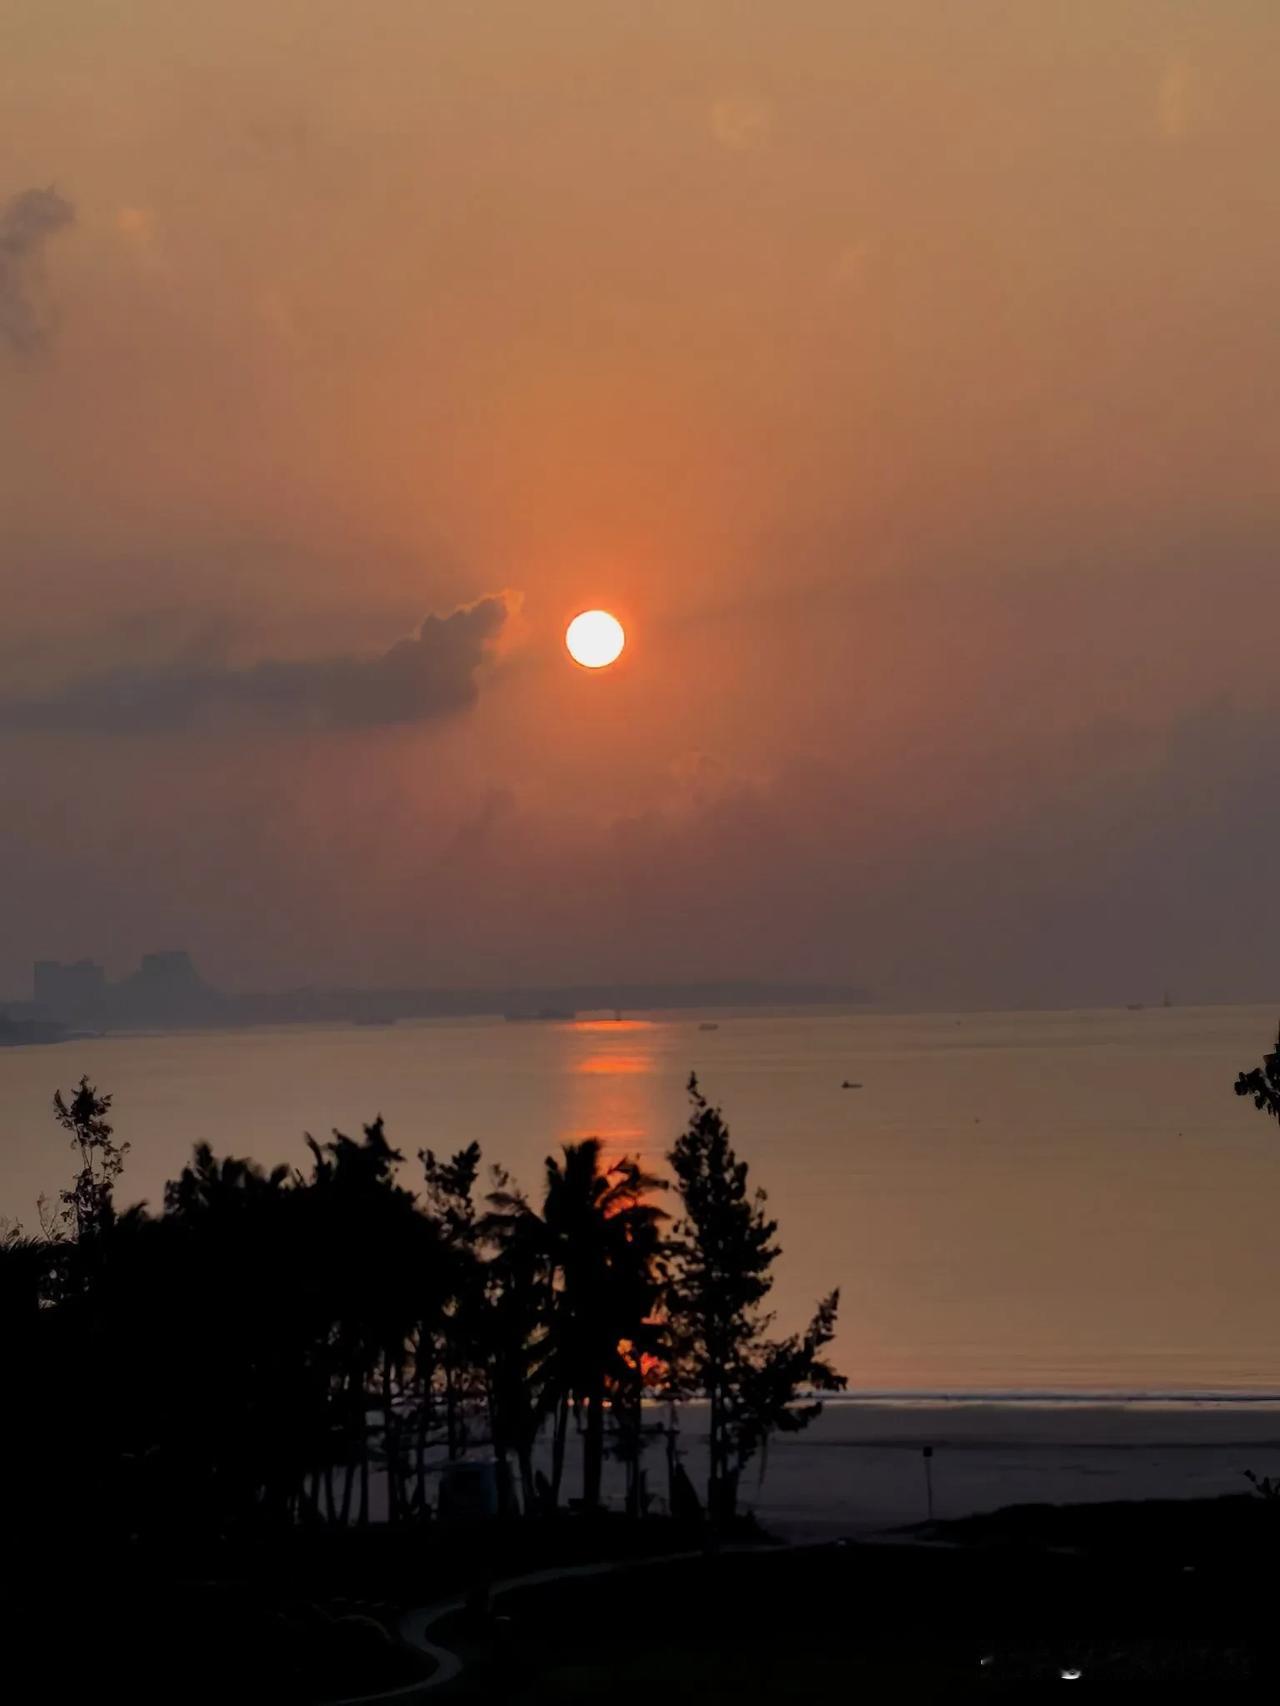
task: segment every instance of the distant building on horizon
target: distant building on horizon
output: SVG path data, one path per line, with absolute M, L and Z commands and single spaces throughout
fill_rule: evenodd
M 87 959 L 72 963 L 44 960 L 36 962 L 33 971 L 34 1006 L 39 1014 L 63 1024 L 106 1026 L 183 1026 L 217 1022 L 226 1016 L 227 997 L 203 981 L 187 949 L 173 949 L 145 953 L 137 970 L 115 983 L 108 982 L 103 966 Z
M 138 971 L 124 981 L 158 991 L 183 992 L 206 987 L 196 970 L 190 953 L 183 949 L 148 952 L 142 956 Z

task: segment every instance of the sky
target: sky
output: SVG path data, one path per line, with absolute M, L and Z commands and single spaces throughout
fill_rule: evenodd
M 147 949 L 184 945 L 224 988 L 758 978 L 858 982 L 892 1005 L 1264 999 L 1278 992 L 1280 759 L 1276 663 L 1280 613 L 1280 105 L 1280 13 L 1271 0 L 965 0 L 792 0 L 784 9 L 718 0 L 485 0 L 0 1 L 0 994 L 25 995 L 33 958 L 95 956 L 120 975 Z M 631 641 L 617 667 L 588 675 L 564 657 L 565 622 L 591 605 L 616 611 Z

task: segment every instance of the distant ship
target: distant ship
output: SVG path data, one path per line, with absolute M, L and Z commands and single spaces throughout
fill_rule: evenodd
M 718 1030 L 719 1026 L 717 1022 L 704 1022 L 699 1024 L 698 1028 L 700 1031 L 709 1032 Z
M 577 1018 L 576 1011 L 546 1008 L 533 1012 L 505 1012 L 504 1019 L 507 1023 L 571 1021 Z
M 1133 1012 L 1144 1010 L 1144 1003 L 1138 1002 L 1126 1004 L 1126 1010 Z

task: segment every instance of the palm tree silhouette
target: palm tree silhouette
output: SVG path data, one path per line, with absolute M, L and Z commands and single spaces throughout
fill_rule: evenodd
M 545 1416 L 558 1408 L 553 1384 L 554 1358 L 548 1330 L 553 1294 L 544 1223 L 506 1173 L 495 1167 L 493 1189 L 488 1193 L 489 1211 L 478 1224 L 479 1234 L 493 1252 L 485 1267 L 485 1289 L 481 1336 L 495 1453 L 501 1461 L 509 1450 L 515 1453 L 520 1475 L 522 1507 L 527 1516 L 539 1507 L 531 1453 Z
M 645 1344 L 654 1336 L 650 1318 L 659 1293 L 659 1226 L 665 1215 L 649 1198 L 666 1183 L 644 1172 L 630 1157 L 604 1168 L 599 1139 L 590 1138 L 563 1147 L 563 1161 L 547 1158 L 542 1219 L 553 1292 L 548 1328 L 550 1380 L 557 1397 L 552 1489 L 557 1498 L 563 1474 L 564 1446 L 569 1406 L 585 1419 L 582 1501 L 588 1511 L 599 1506 L 604 1448 L 604 1409 L 609 1388 L 624 1389 L 634 1383 L 635 1367 L 627 1361 L 629 1348 Z

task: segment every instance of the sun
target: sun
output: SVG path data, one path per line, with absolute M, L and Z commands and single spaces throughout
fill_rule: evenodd
M 620 622 L 609 612 L 599 609 L 580 612 L 569 624 L 564 638 L 567 650 L 575 662 L 587 669 L 601 669 L 615 662 L 622 652 L 626 642 L 626 635 Z

